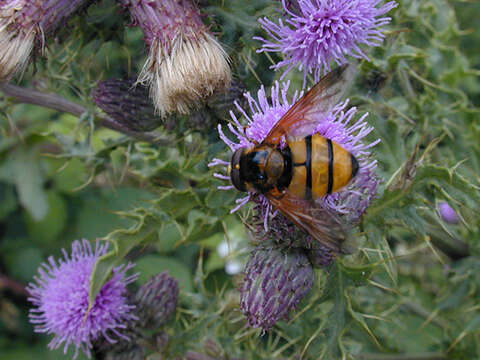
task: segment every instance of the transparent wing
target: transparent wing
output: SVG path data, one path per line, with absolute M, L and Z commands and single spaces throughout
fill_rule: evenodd
M 272 205 L 279 210 L 290 220 L 305 231 L 309 233 L 313 238 L 336 253 L 344 253 L 349 252 L 346 247 L 342 246 L 345 242 L 347 235 L 340 218 L 335 214 L 329 211 L 317 203 L 297 198 L 287 193 L 280 198 L 266 194 Z
M 337 68 L 326 75 L 300 99 L 294 104 L 272 129 L 263 142 L 270 144 L 279 144 L 283 136 L 301 137 L 309 135 L 313 132 L 318 120 L 318 117 L 328 113 L 340 100 L 352 82 L 356 71 L 356 66 L 347 64 Z

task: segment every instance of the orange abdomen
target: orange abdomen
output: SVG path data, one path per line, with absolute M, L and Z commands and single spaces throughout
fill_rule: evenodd
M 293 171 L 292 179 L 288 188 L 289 192 L 300 198 L 311 199 L 319 198 L 329 193 L 335 192 L 346 186 L 355 175 L 358 169 L 358 163 L 353 155 L 337 143 L 318 134 L 287 142 L 292 154 Z

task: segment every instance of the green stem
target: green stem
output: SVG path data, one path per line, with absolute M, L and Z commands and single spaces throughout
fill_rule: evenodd
M 33 89 L 26 88 L 7 83 L 0 83 L 0 90 L 6 95 L 15 98 L 16 102 L 36 105 L 62 112 L 66 112 L 79 117 L 88 111 L 87 108 L 81 105 L 70 101 L 56 94 L 46 93 Z M 127 128 L 108 116 L 97 116 L 101 126 L 111 129 L 140 140 L 160 145 L 169 145 L 169 141 L 160 137 L 160 134 L 152 132 L 138 132 Z

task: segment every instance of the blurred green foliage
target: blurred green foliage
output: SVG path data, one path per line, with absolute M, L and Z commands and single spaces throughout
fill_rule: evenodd
M 391 12 L 392 21 L 383 46 L 373 49 L 370 62 L 362 61 L 356 83 L 349 93 L 353 105 L 370 113 L 368 120 L 375 128 L 370 139 L 382 139 L 374 151 L 383 181 L 380 191 L 361 224 L 357 236 L 358 252 L 339 259 L 329 272 L 318 270 L 315 288 L 293 316 L 262 336 L 261 331 L 249 329 L 239 309 L 238 276 L 228 275 L 224 266 L 233 259 L 245 262 L 250 241 L 241 224 L 250 214 L 248 207 L 236 215 L 228 214 L 238 193 L 215 189 L 220 184 L 207 166 L 213 157 L 230 158 L 227 149 L 218 137 L 215 123 L 229 121 L 211 113 L 203 126 L 189 127 L 189 117 L 175 118 L 174 125 L 157 128 L 171 143 L 159 145 L 143 142 L 100 127 L 90 92 L 99 79 L 136 75 L 141 68 L 146 54 L 140 30 L 124 26 L 130 21 L 111 0 L 92 4 L 87 13 L 72 19 L 68 28 L 46 47 L 46 57 L 40 57 L 22 78 L 21 85 L 57 94 L 85 106 L 89 111 L 80 118 L 2 97 L 0 105 L 0 359 L 61 359 L 61 351 L 52 352 L 47 349 L 48 336 L 35 335 L 27 320 L 28 304 L 23 286 L 32 279 L 39 265 L 48 255 L 60 256 L 60 248 L 68 248 L 75 238 L 105 238 L 113 243 L 112 251 L 97 265 L 91 296 L 100 288 L 114 266 L 127 260 L 136 261 L 140 284 L 167 268 L 181 284 L 180 306 L 174 319 L 162 330 L 169 335 L 169 347 L 152 351 L 162 351 L 166 359 L 180 358 L 192 350 L 220 359 L 480 359 L 480 81 L 480 35 L 475 22 L 480 9 L 478 1 L 398 0 L 400 6 Z M 238 1 L 203 0 L 207 20 L 230 54 L 235 78 L 254 94 L 262 83 L 267 87 L 281 75 L 268 69 L 279 57 L 255 53 L 260 44 L 251 38 L 262 33 L 256 18 L 267 15 L 277 17 L 278 1 Z M 462 217 L 458 226 L 444 224 L 436 211 L 438 201 L 448 201 Z M 235 245 L 235 250 L 225 258 L 216 251 L 224 241 Z M 301 87 L 303 74 L 290 73 L 293 86 Z

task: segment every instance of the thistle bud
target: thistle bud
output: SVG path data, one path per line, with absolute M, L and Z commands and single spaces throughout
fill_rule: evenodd
M 276 0 L 280 2 L 281 2 L 284 8 L 284 15 L 285 17 L 288 13 L 289 12 L 298 16 L 302 14 L 301 13 L 302 9 L 297 0 Z
M 143 29 L 145 36 L 145 40 L 150 50 L 149 55 L 140 75 L 138 81 L 148 85 L 155 107 L 162 116 L 174 112 L 185 114 L 189 113 L 192 108 L 196 108 L 216 91 L 226 89 L 230 85 L 231 75 L 226 53 L 218 42 L 208 31 L 206 26 L 202 23 L 199 10 L 190 0 L 119 0 L 122 5 L 128 8 L 135 24 Z
M 303 250 L 290 248 L 286 249 L 271 247 L 258 246 L 252 253 L 245 270 L 245 278 L 242 289 L 240 306 L 248 321 L 251 326 L 268 330 L 274 326 L 277 321 L 288 316 L 289 312 L 294 309 L 311 289 L 314 281 L 314 273 L 313 268 Z
M 110 80 L 100 81 L 92 93 L 93 100 L 102 110 L 119 123 L 134 131 L 149 131 L 154 129 L 160 125 L 162 121 L 161 118 L 155 115 L 155 109 L 148 96 L 148 89 L 141 84 L 136 84 L 136 80 L 130 79 L 123 80 L 121 79 L 112 79 Z
M 156 275 L 139 289 L 136 295 L 136 301 L 138 309 L 139 322 L 141 327 L 148 328 L 158 327 L 164 325 L 175 311 L 179 292 L 178 282 L 166 272 Z
M 456 211 L 451 207 L 449 203 L 445 202 L 440 202 L 438 205 L 438 211 L 443 221 L 450 224 L 457 224 L 461 221 Z
M 0 81 L 4 81 L 8 80 L 15 74 L 24 70 L 30 58 L 30 54 L 35 46 L 39 48 L 44 48 L 45 38 L 53 34 L 55 30 L 64 24 L 69 17 L 83 5 L 89 3 L 89 0 L 52 0 L 48 1 L 32 0 L 4 0 L 0 2 L 0 47 L 2 50 L 0 54 Z

